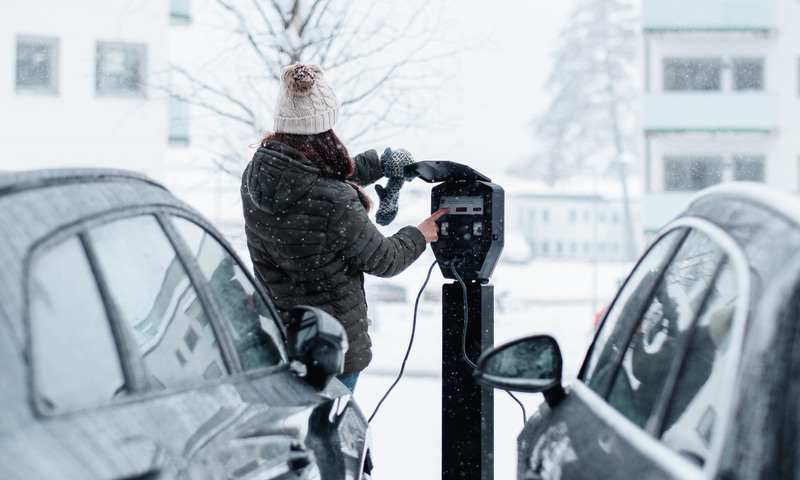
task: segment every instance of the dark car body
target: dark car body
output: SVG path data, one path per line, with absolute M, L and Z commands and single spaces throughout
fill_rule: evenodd
M 526 424 L 518 439 L 518 479 L 800 479 L 800 406 L 797 402 L 800 378 L 800 201 L 793 195 L 750 184 L 731 184 L 714 187 L 697 195 L 689 207 L 656 236 L 607 309 L 576 380 L 561 388 L 561 358 L 556 342 L 543 336 L 524 338 L 484 353 L 475 374 L 481 383 L 512 390 L 544 392 L 546 401 Z
M 269 300 L 219 233 L 200 215 L 154 181 L 130 172 L 92 169 L 0 173 L 0 479 L 288 479 L 293 478 L 360 479 L 368 460 L 368 424 L 346 388 L 337 379 L 314 386 L 299 376 L 287 353 L 286 332 Z

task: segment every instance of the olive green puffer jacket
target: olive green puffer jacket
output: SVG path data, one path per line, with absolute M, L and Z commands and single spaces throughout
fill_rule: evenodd
M 339 320 L 346 330 L 349 343 L 343 376 L 361 372 L 372 359 L 368 325 L 363 273 L 389 278 L 400 273 L 418 258 L 426 248 L 425 238 L 418 228 L 406 225 L 390 238 L 381 234 L 360 202 L 356 190 L 349 184 L 338 180 L 322 177 L 320 168 L 301 153 L 279 142 L 271 141 L 264 147 L 260 147 L 243 173 L 241 191 L 248 246 L 256 277 L 270 294 L 277 308 L 283 312 L 297 305 L 309 305 L 321 308 Z M 383 177 L 379 158 L 373 149 L 355 157 L 355 171 L 349 179 L 363 187 Z

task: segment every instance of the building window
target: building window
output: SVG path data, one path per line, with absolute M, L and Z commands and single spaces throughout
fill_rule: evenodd
M 144 82 L 146 59 L 146 46 L 142 44 L 132 44 L 116 42 L 98 42 L 97 47 L 96 70 L 96 93 L 103 95 L 144 96 Z
M 549 212 L 547 209 L 543 209 L 541 213 L 541 219 L 543 223 L 547 223 L 549 220 Z
M 721 157 L 681 156 L 674 156 L 664 158 L 664 188 L 668 191 L 695 191 L 722 182 L 722 167 L 723 163 Z
M 174 98 L 170 98 L 169 103 L 169 141 L 171 145 L 189 145 L 189 105 L 182 101 Z
M 742 181 L 764 182 L 764 157 L 760 156 L 738 156 L 734 158 L 734 180 Z
M 764 64 L 763 59 L 749 59 L 742 58 L 733 60 L 733 90 L 764 90 Z
M 721 69 L 722 63 L 720 58 L 697 58 L 693 59 L 679 58 L 664 58 L 664 90 L 670 91 L 691 90 L 720 90 L 721 86 Z
M 58 50 L 59 44 L 58 39 L 52 38 L 26 37 L 18 37 L 16 51 L 16 90 L 19 91 L 53 94 L 58 93 Z
M 187 23 L 191 21 L 191 17 L 190 0 L 170 0 L 170 11 L 171 19 L 176 23 Z

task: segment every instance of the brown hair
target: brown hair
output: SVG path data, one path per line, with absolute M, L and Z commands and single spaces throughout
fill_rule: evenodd
M 270 139 L 284 144 L 298 151 L 318 164 L 325 177 L 339 180 L 348 183 L 357 191 L 360 201 L 368 213 L 373 203 L 361 187 L 348 179 L 354 171 L 354 163 L 343 143 L 332 130 L 316 134 L 267 133 L 261 141 L 261 147 L 265 146 Z

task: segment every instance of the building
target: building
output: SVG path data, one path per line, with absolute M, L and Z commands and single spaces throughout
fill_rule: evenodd
M 784 190 L 797 190 L 800 186 L 800 78 L 800 23 L 800 3 L 795 0 L 643 0 L 642 11 L 644 50 L 644 186 L 643 213 L 645 233 L 651 234 L 683 208 L 697 190 L 724 181 L 749 181 L 764 182 Z
M 57 0 L 0 0 L 0 64 L 4 73 L 0 78 L 0 140 L 3 147 L 0 169 L 18 169 L 81 166 L 109 167 L 136 170 L 162 181 L 168 142 L 168 105 L 157 87 L 167 80 L 168 38 L 171 21 L 170 2 L 158 0 L 131 2 L 120 0 L 83 0 L 68 2 Z M 172 2 L 179 7 L 187 2 Z
M 504 187 L 506 199 L 505 231 L 508 244 L 514 235 L 521 236 L 527 242 L 531 257 L 586 261 L 626 261 L 632 259 L 625 253 L 631 251 L 638 253 L 639 245 L 633 245 L 628 249 L 626 232 L 624 203 L 617 193 L 619 186 L 612 182 L 606 184 L 602 190 L 592 186 L 561 186 L 557 188 L 534 182 L 525 183 L 509 181 Z M 638 215 L 635 208 L 632 214 L 633 225 L 638 225 Z M 638 199 L 630 202 L 635 205 Z

